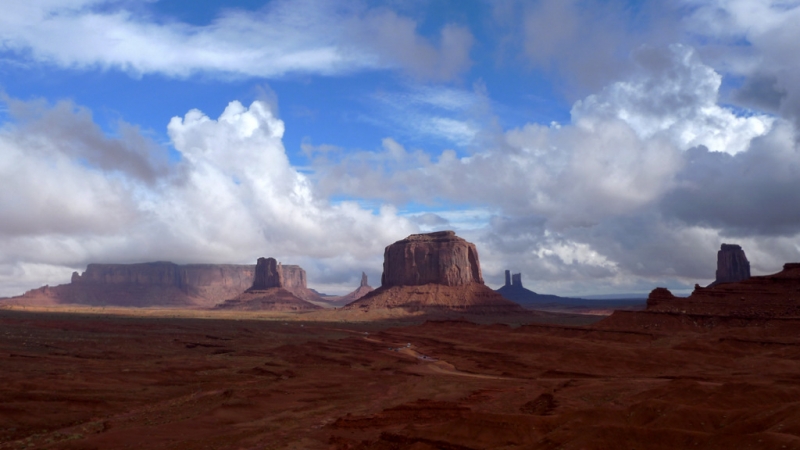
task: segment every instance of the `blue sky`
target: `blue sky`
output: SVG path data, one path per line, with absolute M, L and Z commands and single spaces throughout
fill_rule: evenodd
M 799 2 L 737 1 L 626 2 L 622 1 L 299 1 L 35 0 L 9 5 L 0 21 L 0 175 L 2 180 L 0 238 L 0 295 L 13 295 L 43 284 L 61 284 L 90 262 L 150 261 L 250 263 L 262 255 L 305 266 L 312 288 L 338 294 L 352 289 L 363 269 L 377 285 L 384 246 L 411 233 L 449 228 L 478 245 L 486 281 L 497 288 L 505 268 L 522 273 L 525 284 L 538 292 L 568 295 L 645 292 L 657 285 L 685 291 L 714 277 L 716 251 L 722 242 L 742 244 L 757 275 L 778 271 L 783 262 L 800 259 L 800 152 L 797 135 L 800 113 Z

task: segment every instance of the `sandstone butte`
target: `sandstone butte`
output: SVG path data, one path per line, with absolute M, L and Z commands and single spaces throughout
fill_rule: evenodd
M 432 233 L 411 235 L 386 247 L 384 254 L 383 274 L 381 287 L 344 307 L 344 311 L 374 312 L 401 309 L 407 312 L 457 312 L 483 314 L 510 313 L 527 313 L 522 307 L 504 298 L 486 286 L 483 281 L 476 246 L 455 235 L 454 231 L 441 231 Z
M 216 309 L 262 311 L 308 311 L 317 310 L 322 308 L 300 297 L 312 298 L 317 295 L 307 288 L 305 271 L 298 266 L 283 266 L 273 258 L 262 258 L 257 260 L 252 286 L 243 293 L 216 306 Z
M 715 281 L 710 284 L 709 288 L 718 284 L 743 281 L 750 278 L 750 265 L 743 250 L 739 245 L 723 243 L 717 255 L 717 268 Z
M 2 303 L 35 306 L 45 306 L 67 304 L 98 306 L 204 308 L 211 307 L 246 290 L 252 283 L 255 269 L 254 265 L 236 265 L 202 264 L 180 265 L 169 262 L 151 262 L 135 264 L 89 264 L 83 274 L 73 273 L 71 283 L 55 286 L 46 286 L 28 291 L 21 296 L 5 299 Z

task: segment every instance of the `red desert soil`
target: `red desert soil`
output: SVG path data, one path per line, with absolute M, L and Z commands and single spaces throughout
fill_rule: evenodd
M 800 448 L 800 319 L 713 322 L 667 315 L 642 315 L 581 327 L 558 325 L 479 325 L 461 321 L 426 322 L 422 324 L 318 322 L 151 317 L 0 310 L 0 448 L 105 449 L 374 449 L 557 449 Z

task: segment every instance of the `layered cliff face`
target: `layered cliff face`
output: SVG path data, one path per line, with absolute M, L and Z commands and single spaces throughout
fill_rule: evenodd
M 476 246 L 455 235 L 454 231 L 442 231 L 425 234 L 414 234 L 385 248 L 382 282 L 382 287 L 403 286 L 417 286 L 434 283 L 449 286 L 461 286 L 473 283 L 483 284 Z
M 741 246 L 732 244 L 722 244 L 717 256 L 717 262 L 716 279 L 709 287 L 722 283 L 726 283 L 743 281 L 750 278 L 750 265 Z
M 169 262 L 153 262 L 136 264 L 89 264 L 83 274 L 73 273 L 70 284 L 34 289 L 18 297 L 7 300 L 6 303 L 33 304 L 78 304 L 96 306 L 140 306 L 209 307 L 243 292 L 253 283 L 255 265 L 217 265 L 211 264 L 179 265 Z
M 383 310 L 402 309 L 410 313 L 456 311 L 463 313 L 491 314 L 500 313 L 525 313 L 522 307 L 506 299 L 483 284 L 476 245 L 456 236 L 452 230 L 432 233 L 411 235 L 407 238 L 387 246 L 384 255 L 384 271 L 380 288 L 345 306 L 344 310 L 360 310 L 365 312 Z
M 674 297 L 666 288 L 658 288 L 652 291 L 647 303 L 647 311 L 657 312 L 742 317 L 747 318 L 800 318 L 800 263 L 787 263 L 781 272 L 772 275 L 751 277 L 743 281 L 719 284 L 705 288 L 697 286 L 689 298 Z

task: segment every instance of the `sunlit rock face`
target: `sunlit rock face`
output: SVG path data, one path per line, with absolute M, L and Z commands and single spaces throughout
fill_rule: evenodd
M 432 233 L 411 235 L 386 247 L 384 255 L 384 268 L 381 282 L 383 287 L 402 286 L 416 286 L 428 284 L 437 284 L 449 286 L 461 286 L 473 283 L 483 284 L 478 255 L 475 245 L 455 235 L 454 231 L 441 231 Z

